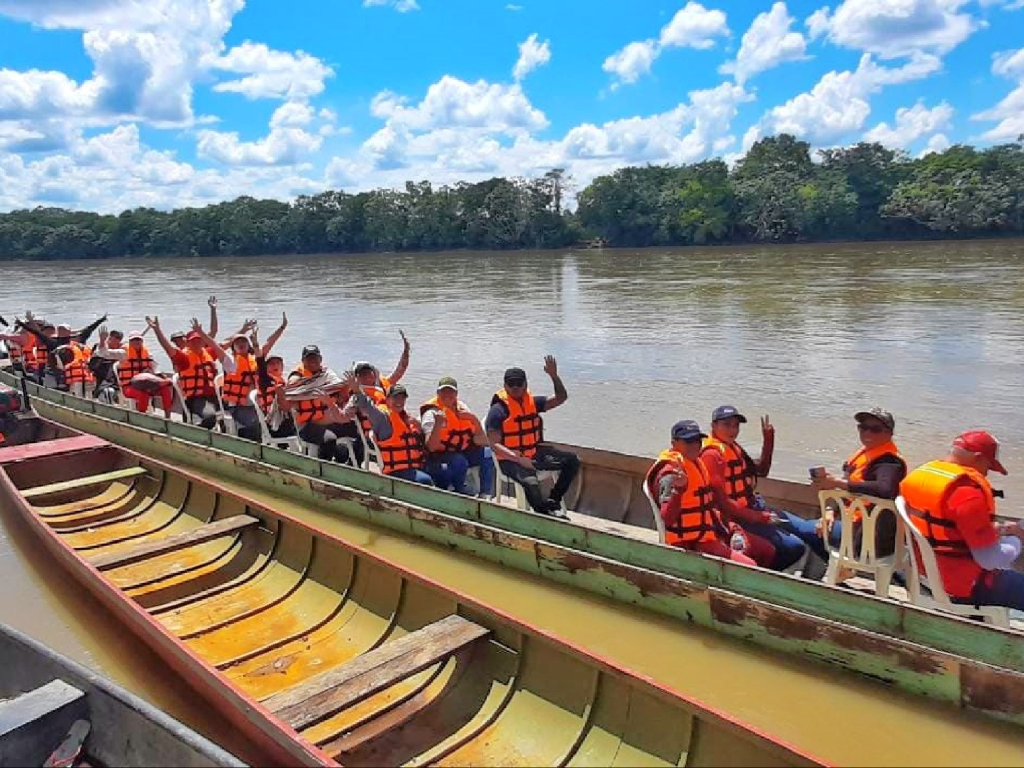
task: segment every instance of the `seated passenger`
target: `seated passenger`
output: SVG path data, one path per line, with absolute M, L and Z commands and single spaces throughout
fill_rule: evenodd
M 384 437 L 375 430 L 374 435 L 380 456 L 382 474 L 427 485 L 433 485 L 432 476 L 425 471 L 426 461 L 426 449 L 423 430 L 418 420 L 407 413 L 406 408 L 408 397 L 407 389 L 402 385 L 395 385 L 389 390 L 383 411 L 390 421 L 390 435 Z
M 695 421 L 684 420 L 676 423 L 671 429 L 671 448 L 662 452 L 645 476 L 645 482 L 652 498 L 656 501 L 665 529 L 665 544 L 728 559 L 748 565 L 756 565 L 754 559 L 744 552 L 747 546 L 744 535 L 736 535 L 735 540 L 715 508 L 711 477 L 700 457 L 702 439 L 706 437 Z
M 900 483 L 907 474 L 907 465 L 893 440 L 895 420 L 891 413 L 877 407 L 869 411 L 862 411 L 855 414 L 861 446 L 843 464 L 843 478 L 836 478 L 827 472 L 810 480 L 816 490 L 838 490 L 885 499 L 896 499 Z M 841 516 L 833 520 L 807 520 L 790 513 L 783 513 L 785 521 L 782 525 L 799 536 L 823 559 L 828 559 L 822 532 L 825 525 L 829 525 L 829 542 L 837 548 L 841 540 L 842 530 Z M 877 519 L 875 531 L 876 554 L 884 557 L 894 553 L 897 530 L 896 517 L 886 512 Z M 860 514 L 858 510 L 854 522 L 855 551 L 860 550 Z
M 540 415 L 563 404 L 568 398 L 566 388 L 558 375 L 556 359 L 548 354 L 545 358 L 544 370 L 551 378 L 555 392 L 553 396 L 534 396 L 528 388 L 526 372 L 520 368 L 508 368 L 504 375 L 504 387 L 493 396 L 485 424 L 488 437 L 497 456 L 503 474 L 523 487 L 529 505 L 536 512 L 564 518 L 568 516 L 562 511 L 562 500 L 580 469 L 580 459 L 574 454 L 559 450 L 543 443 L 543 421 Z M 549 498 L 544 499 L 537 470 L 557 471 L 558 477 Z
M 384 376 L 372 363 L 365 361 L 355 363 L 353 370 L 361 389 L 376 406 L 384 406 L 386 399 L 387 393 L 392 387 L 400 382 L 408 368 L 410 356 L 410 345 L 403 331 L 399 330 L 403 345 L 403 349 L 399 360 L 390 376 Z M 371 426 L 365 416 L 360 416 L 360 422 L 365 435 L 369 433 Z
M 277 397 L 277 391 L 285 387 L 284 370 L 284 361 L 282 357 L 276 356 L 265 357 L 259 344 L 257 330 L 253 329 L 250 339 L 252 347 L 260 351 L 256 358 L 257 372 L 256 386 L 258 391 L 257 402 L 265 417 L 269 416 Z M 290 437 L 296 435 L 296 431 L 294 419 L 292 413 L 286 413 L 277 425 L 271 425 L 268 421 L 268 429 L 272 437 L 279 438 Z
M 994 492 L 987 478 L 990 471 L 1008 474 L 998 458 L 999 442 L 988 432 L 973 429 L 960 435 L 953 442 L 949 455 L 943 460 L 930 462 L 910 472 L 900 485 L 900 493 L 905 499 L 915 527 L 926 537 L 934 550 L 944 588 L 952 601 L 963 604 L 1000 606 L 1024 611 L 1024 573 L 1013 570 L 1013 564 L 1020 555 L 1024 530 L 1019 522 L 995 523 L 996 504 Z
M 236 423 L 238 436 L 258 443 L 261 439 L 260 426 L 255 407 L 251 403 L 249 394 L 257 385 L 257 356 L 266 357 L 283 333 L 287 326 L 287 319 L 285 315 L 282 324 L 268 339 L 261 349 L 257 349 L 249 338 L 240 332 L 230 339 L 230 347 L 235 365 L 235 371 L 224 375 L 222 390 L 222 400 L 225 407 Z M 243 326 L 250 330 L 255 330 L 255 320 Z
M 158 317 L 147 318 L 147 322 L 155 332 L 157 340 L 170 358 L 178 376 L 178 385 L 185 400 L 185 406 L 189 420 L 205 429 L 214 429 L 219 419 L 219 407 L 215 390 L 216 360 L 220 362 L 226 375 L 235 371 L 235 364 L 203 329 L 197 319 L 193 319 L 192 330 L 187 336 L 185 349 L 177 349 L 165 336 L 160 326 Z
M 700 456 L 712 479 L 716 505 L 726 521 L 737 524 L 749 533 L 769 543 L 773 549 L 770 559 L 764 559 L 768 549 L 755 546 L 754 555 L 759 566 L 784 571 L 802 558 L 806 549 L 799 537 L 778 527 L 780 519 L 774 511 L 768 510 L 760 496 L 755 493 L 757 478 L 767 476 L 771 466 L 774 444 L 774 427 L 767 416 L 762 418 L 762 451 L 756 462 L 737 441 L 741 425 L 748 420 L 732 405 L 723 405 L 715 409 L 712 415 L 711 436 L 704 441 Z
M 160 397 L 165 417 L 170 419 L 174 396 L 172 381 L 157 376 L 157 367 L 148 349 L 145 345 L 142 333 L 134 332 L 130 334 L 127 349 L 123 346 L 121 333 L 113 330 L 107 335 L 101 328 L 100 339 L 96 354 L 100 357 L 117 362 L 117 375 L 122 394 L 135 402 L 136 410 L 144 413 L 148 411 L 152 397 L 155 393 Z
M 466 494 L 466 478 L 470 467 L 478 467 L 480 483 L 479 496 L 483 498 L 493 497 L 495 472 L 492 453 L 488 446 L 488 439 L 481 423 L 458 398 L 458 384 L 454 378 L 445 376 L 439 380 L 435 396 L 420 406 L 423 432 L 426 436 L 427 457 L 426 470 L 432 477 L 436 486 L 446 489 L 450 487 L 457 493 Z

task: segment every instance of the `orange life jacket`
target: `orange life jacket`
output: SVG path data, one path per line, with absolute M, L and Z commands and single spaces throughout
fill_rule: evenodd
M 244 406 L 249 405 L 249 394 L 256 384 L 257 367 L 255 355 L 250 354 L 242 355 L 234 354 L 235 371 L 224 375 L 222 390 L 222 400 L 226 406 Z
M 7 341 L 7 348 L 11 361 L 16 363 L 21 360 L 23 355 L 21 346 L 13 341 Z
M 382 407 L 385 405 L 387 398 L 385 388 L 390 388 L 390 380 L 386 377 L 381 377 L 382 386 L 370 385 L 360 387 L 363 393 L 377 406 Z M 364 435 L 368 435 L 372 429 L 372 425 L 368 418 L 361 411 L 356 413 L 363 430 Z
M 259 391 L 257 400 L 263 412 L 269 414 L 273 403 L 276 398 L 276 389 L 286 384 L 282 378 L 268 374 L 272 380 L 273 384 L 265 390 Z
M 645 480 L 654 498 L 658 499 L 658 488 L 653 484 L 658 474 L 666 465 L 670 465 L 677 471 L 686 474 L 687 485 L 680 498 L 680 517 L 677 523 L 665 522 L 667 545 L 694 545 L 704 541 L 717 539 L 724 528 L 713 505 L 713 492 L 710 474 L 701 461 L 690 460 L 681 453 L 671 450 L 664 450 L 648 471 Z
M 213 356 L 205 348 L 200 355 L 189 349 L 178 350 L 188 358 L 188 365 L 184 370 L 180 370 L 178 380 L 182 395 L 186 398 L 212 395 L 214 391 L 214 380 L 216 376 L 216 367 Z
M 890 440 L 886 443 L 871 449 L 861 448 L 853 454 L 844 462 L 843 469 L 848 481 L 860 483 L 865 480 L 870 469 L 875 463 L 887 456 L 892 456 L 898 459 L 903 466 L 905 475 L 907 467 L 906 462 L 900 454 L 894 442 Z M 860 522 L 862 515 L 859 510 L 855 510 L 852 516 L 854 522 Z M 866 506 L 869 511 L 875 507 L 872 503 Z M 843 500 L 846 507 L 852 503 L 848 500 Z
M 420 406 L 421 417 L 430 411 L 437 411 L 445 413 L 446 424 L 441 433 L 442 452 L 460 452 L 468 450 L 472 445 L 475 432 L 474 424 L 470 419 L 464 417 L 455 409 L 443 407 L 435 396 Z
M 323 421 L 327 416 L 328 404 L 320 399 L 310 399 L 293 401 L 292 406 L 295 423 L 300 426 L 312 421 Z M 312 373 L 300 363 L 294 370 L 293 373 L 304 379 L 312 377 Z
M 537 445 L 542 441 L 542 420 L 538 411 L 531 391 L 527 390 L 521 403 L 510 397 L 504 387 L 492 397 L 491 406 L 501 401 L 507 408 L 509 413 L 502 425 L 502 443 L 505 447 L 519 452 L 527 458 L 532 458 L 536 453 Z
M 995 523 L 995 501 L 991 486 L 986 478 L 975 470 L 956 464 L 943 461 L 932 461 L 910 472 L 900 485 L 900 493 L 907 503 L 914 525 L 927 539 L 938 555 L 961 557 L 971 557 L 970 549 L 957 527 L 955 518 L 948 506 L 949 495 L 965 481 L 980 489 L 986 500 L 991 522 Z
M 64 380 L 66 384 L 70 386 L 76 384 L 91 382 L 93 379 L 91 372 L 88 367 L 88 362 L 92 354 L 90 349 L 76 341 L 71 341 L 68 346 L 72 350 L 74 357 L 72 361 L 64 366 Z
M 126 358 L 117 364 L 119 382 L 122 389 L 128 387 L 131 379 L 142 373 L 149 373 L 155 371 L 155 366 L 148 349 L 144 346 L 137 352 L 130 344 L 126 349 Z
M 392 427 L 392 435 L 386 440 L 378 440 L 377 445 L 379 449 L 383 474 L 389 474 L 408 469 L 423 469 L 426 455 L 423 432 L 417 421 L 385 406 L 383 410 L 390 420 Z
M 35 371 L 42 367 L 45 360 L 45 354 L 43 344 L 33 336 L 28 345 L 22 349 L 24 357 L 23 365 L 26 370 Z
M 702 452 L 708 450 L 717 450 L 725 460 L 725 471 L 726 493 L 728 497 L 741 506 L 748 507 L 753 500 L 757 481 L 757 473 L 756 466 L 752 459 L 742 447 L 736 442 L 730 444 L 710 436 L 703 441 Z

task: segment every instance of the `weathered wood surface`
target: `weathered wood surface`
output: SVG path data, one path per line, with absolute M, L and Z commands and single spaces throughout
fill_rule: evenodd
M 108 442 L 93 435 L 80 435 L 47 441 L 17 445 L 0 448 L 0 465 L 29 460 L 45 456 L 85 451 L 106 446 Z
M 147 471 L 144 467 L 136 466 L 99 474 L 77 478 L 35 487 L 23 490 L 22 494 L 26 499 L 33 500 L 50 495 L 76 490 L 81 490 L 120 481 L 131 480 L 145 475 Z
M 119 550 L 90 558 L 89 562 L 98 569 L 105 570 L 127 566 L 148 559 L 204 543 L 242 530 L 259 524 L 259 519 L 247 515 L 237 515 L 200 526 L 186 532 L 163 537 L 153 541 L 144 542 L 126 550 Z

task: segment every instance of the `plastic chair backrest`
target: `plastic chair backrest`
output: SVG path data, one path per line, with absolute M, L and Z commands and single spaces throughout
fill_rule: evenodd
M 666 539 L 666 533 L 664 521 L 662 517 L 660 507 L 657 503 L 652 494 L 649 485 L 645 476 L 641 481 L 642 490 L 650 505 L 658 534 L 660 543 L 664 544 Z
M 259 391 L 254 387 L 250 392 L 248 397 L 251 405 L 255 408 L 258 422 L 260 427 L 261 441 L 265 444 L 271 444 L 272 438 L 266 419 L 259 402 Z
M 895 505 L 898 514 L 903 524 L 906 546 L 909 556 L 910 566 L 907 570 L 907 585 L 908 595 L 913 603 L 919 600 L 921 584 L 919 571 L 917 565 L 918 561 L 923 567 L 929 590 L 934 601 L 944 607 L 952 609 L 953 605 L 944 588 L 934 551 L 930 543 L 914 524 L 906 501 L 902 496 L 898 496 Z
M 383 469 L 381 462 L 379 450 L 377 446 L 372 432 L 368 433 L 364 430 L 360 418 L 356 417 L 354 420 L 356 425 L 358 435 L 363 445 L 364 451 L 364 464 L 363 468 L 368 470 L 370 466 L 371 457 L 377 465 L 379 469 Z
M 874 497 L 857 495 L 838 490 L 824 490 L 819 492 L 819 502 L 823 518 L 831 506 L 839 507 L 842 524 L 842 532 L 838 553 L 845 567 L 871 569 L 876 567 L 884 560 L 888 565 L 891 555 L 881 559 L 877 554 L 875 531 L 879 518 L 884 514 L 897 515 L 893 500 Z M 900 563 L 904 550 L 903 541 L 899 531 L 898 517 L 894 556 L 895 562 Z M 860 552 L 856 550 L 854 531 L 855 514 L 860 512 L 861 538 Z

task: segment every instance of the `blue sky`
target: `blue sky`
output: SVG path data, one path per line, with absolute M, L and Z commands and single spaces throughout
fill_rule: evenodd
M 425 179 L 440 184 L 500 175 L 531 176 L 564 166 L 578 186 L 626 164 L 693 162 L 713 155 L 735 160 L 757 137 L 788 130 L 821 148 L 871 139 L 918 154 L 960 142 L 985 145 L 1015 140 L 1024 130 L 1024 0 L 842 0 L 829 6 L 803 0 L 773 3 L 646 0 L 514 0 L 150 0 L 0 0 L 0 211 L 42 204 L 111 211 L 143 205 L 164 208 L 206 204 L 244 194 L 285 199 L 334 187 L 352 191 Z

